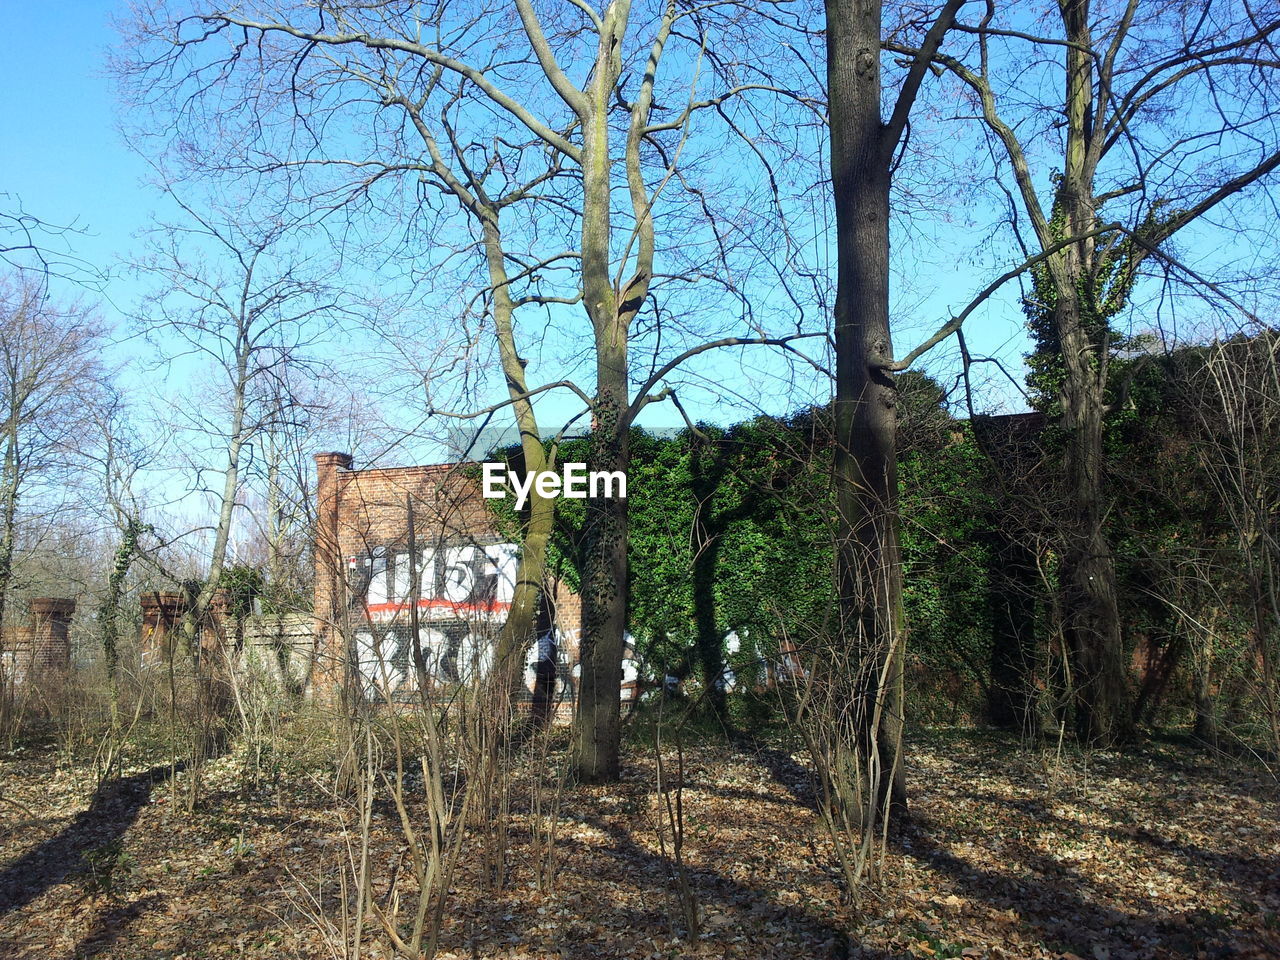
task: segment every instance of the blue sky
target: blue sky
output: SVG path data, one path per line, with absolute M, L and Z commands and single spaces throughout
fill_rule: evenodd
M 66 239 L 74 254 L 110 275 L 101 291 L 84 295 L 101 300 L 101 314 L 117 333 L 117 362 L 135 364 L 124 376 L 125 385 L 149 383 L 137 373 L 137 359 L 146 354 L 137 340 L 129 340 L 128 312 L 137 306 L 144 288 L 118 268 L 117 258 L 137 249 L 136 234 L 148 224 L 150 214 L 168 209 L 160 192 L 145 184 L 148 165 L 128 149 L 116 125 L 118 107 L 105 67 L 107 51 L 118 39 L 111 20 L 123 7 L 112 0 L 65 0 L 56 6 L 30 0 L 6 2 L 8 28 L 0 42 L 0 87 L 6 122 L 0 129 L 0 191 L 20 199 L 26 211 L 55 224 L 75 224 L 83 231 Z M 896 338 L 899 355 L 919 341 L 1000 267 L 1000 253 L 988 247 L 965 251 L 959 260 L 946 243 L 917 243 L 895 265 L 899 277 L 894 301 L 900 308 Z M 701 386 L 690 385 L 682 395 L 691 416 L 726 423 L 751 415 L 754 405 L 781 414 L 795 401 L 768 379 L 779 371 L 766 349 L 756 347 L 700 358 L 693 371 Z M 1017 377 L 1026 343 L 1013 285 L 1005 295 L 975 317 L 968 329 L 973 351 L 998 355 Z M 1015 409 L 1021 404 L 1017 388 L 988 366 L 981 374 L 991 376 L 983 404 L 986 409 Z M 925 365 L 948 382 L 954 380 L 954 340 L 928 357 Z M 921 211 L 913 228 L 923 235 L 950 236 L 952 228 L 944 211 L 937 216 Z M 683 423 L 670 404 L 650 405 L 642 422 L 655 427 Z M 571 405 L 566 398 L 540 400 L 543 423 L 559 425 Z M 421 421 L 420 410 L 392 411 L 390 419 L 410 430 Z M 440 458 L 422 447 L 395 450 L 394 460 Z M 180 389 L 190 373 L 178 367 L 169 375 L 169 390 Z M 84 292 L 63 283 L 58 293 L 68 297 Z M 809 397 L 819 395 L 823 387 L 813 380 L 806 389 Z
M 105 0 L 62 0 L 57 4 L 12 0 L 5 3 L 8 28 L 0 42 L 0 97 L 6 122 L 0 126 L 0 191 L 18 196 L 28 212 L 54 224 L 78 224 L 85 233 L 68 239 L 78 257 L 104 267 L 132 244 L 131 235 L 146 223 L 148 212 L 157 206 L 157 194 L 139 187 L 147 166 L 127 149 L 115 126 L 115 105 L 105 73 L 105 53 L 116 37 L 109 19 L 119 4 Z M 120 284 L 112 284 L 107 293 L 118 301 L 129 294 Z
M 128 149 L 116 125 L 117 106 L 105 68 L 106 53 L 117 37 L 110 21 L 122 6 L 112 0 L 65 0 L 57 5 L 57 20 L 53 20 L 49 3 L 13 0 L 5 4 L 9 26 L 0 42 L 0 83 L 6 122 L 0 129 L 0 191 L 20 198 L 25 210 L 55 224 L 75 224 L 84 231 L 67 239 L 76 255 L 113 275 L 102 291 L 104 317 L 123 335 L 127 332 L 121 316 L 136 304 L 141 288 L 116 268 L 115 259 L 136 246 L 135 234 L 147 224 L 149 214 L 164 205 L 160 193 L 144 185 L 148 166 Z M 944 292 L 931 296 L 913 312 L 917 318 L 902 335 L 902 351 L 950 307 L 962 302 L 969 289 L 958 277 L 954 297 Z M 1015 364 L 1023 346 L 1018 322 L 994 324 L 988 332 L 974 324 L 979 349 L 998 350 Z M 693 402 L 692 415 L 724 420 L 744 415 L 747 408 L 716 402 L 710 390 Z M 741 355 L 713 360 L 703 365 L 709 379 L 729 385 L 741 379 Z M 679 416 L 669 408 L 650 408 L 647 420 L 652 423 L 678 423 Z M 949 268 L 938 263 L 919 266 L 935 273 Z
M 154 352 L 132 334 L 127 317 L 139 307 L 145 285 L 121 271 L 119 259 L 140 253 L 137 236 L 156 213 L 165 218 L 174 212 L 158 190 L 146 184 L 149 166 L 129 150 L 116 126 L 118 107 L 106 69 L 107 52 L 118 41 L 111 17 L 124 14 L 124 0 L 5 0 L 6 28 L 0 41 L 0 192 L 9 211 L 19 199 L 25 211 L 48 222 L 80 229 L 63 239 L 70 252 L 108 277 L 95 291 L 54 280 L 55 296 L 95 301 L 116 336 L 109 363 L 122 369 L 121 382 L 139 412 L 137 429 L 164 438 L 164 422 L 183 393 L 199 401 L 209 377 L 186 361 L 157 369 Z M 992 186 L 968 149 L 963 105 L 946 103 L 945 96 L 931 104 L 932 116 L 917 106 L 920 183 L 901 177 L 892 265 L 895 351 L 901 357 L 1016 259 L 1006 231 L 990 229 L 1003 213 L 992 204 Z M 703 355 L 675 380 L 690 417 L 728 424 L 762 411 L 779 414 L 826 396 L 827 382 L 801 367 L 801 382 L 792 390 L 782 361 L 769 348 L 751 347 Z M 997 357 L 1007 374 L 988 364 L 975 368 L 977 410 L 990 413 L 1024 408 L 1019 384 L 1028 343 L 1015 282 L 977 312 L 965 327 L 973 355 Z M 1273 221 L 1254 194 L 1242 200 L 1243 218 L 1207 224 L 1178 238 L 1177 253 L 1208 276 L 1231 267 L 1269 279 L 1272 245 L 1252 242 L 1249 228 Z M 364 443 L 309 435 L 314 450 L 346 446 L 367 466 L 380 447 L 388 450 L 384 462 L 432 462 L 450 456 L 444 446 L 411 439 L 423 422 L 422 397 L 383 403 L 385 420 L 370 429 Z M 410 366 L 434 318 L 423 312 L 452 308 L 424 299 L 397 319 L 403 342 L 337 341 L 335 352 L 360 375 L 378 354 Z M 580 346 L 582 316 L 563 313 L 554 322 L 555 332 L 533 347 L 532 384 L 560 379 L 557 356 L 586 357 Z M 171 469 L 151 482 L 177 524 L 195 528 L 208 513 L 203 499 L 189 490 L 194 470 Z M 956 381 L 957 344 L 951 339 L 925 357 L 921 365 L 949 387 Z M 542 428 L 554 430 L 578 409 L 575 399 L 563 393 L 536 401 Z M 381 400 L 379 388 L 392 378 L 376 369 L 356 386 L 355 407 L 362 410 Z M 1059 147 L 1051 134 L 1029 144 L 1041 177 L 1049 177 Z M 641 425 L 668 427 L 684 422 L 667 402 L 648 406 Z M 1135 326 L 1172 311 L 1153 293 L 1133 310 Z M 341 277 L 341 282 L 379 291 L 380 277 L 367 273 Z M 780 294 L 756 288 L 749 293 L 756 303 L 787 308 Z M 1270 285 L 1260 281 L 1256 309 L 1263 314 L 1274 301 Z M 1182 312 L 1195 323 L 1204 306 L 1192 297 Z M 419 267 L 428 276 L 436 242 L 423 250 Z M 434 291 L 444 298 L 470 295 L 456 286 Z M 435 420 L 437 436 L 458 423 Z M 489 400 L 500 399 L 502 386 L 495 378 Z M 491 423 L 505 427 L 510 417 L 500 412 Z M 535 333 L 545 321 L 535 316 L 528 322 Z M 1181 105 L 1190 116 L 1200 107 L 1187 101 Z M 589 367 L 579 369 L 589 390 Z M 636 356 L 636 375 L 646 365 Z
M 20 199 L 25 210 L 50 222 L 77 225 L 83 232 L 65 238 L 75 255 L 112 275 L 101 292 L 103 316 L 124 337 L 128 332 L 122 316 L 136 306 L 141 292 L 138 282 L 122 275 L 115 259 L 137 247 L 135 236 L 155 210 L 165 208 L 162 195 L 145 184 L 147 163 L 129 151 L 116 127 L 117 106 L 105 67 L 106 54 L 117 38 L 111 19 L 125 10 L 121 0 L 64 0 L 55 5 L 37 0 L 6 0 L 7 27 L 0 45 L 0 100 L 6 121 L 0 128 L 0 192 Z M 895 247 L 895 345 L 900 356 L 926 335 L 988 279 L 1009 265 L 1009 251 L 1005 243 L 974 243 L 965 235 L 967 211 L 958 203 L 949 209 L 926 206 L 908 212 L 913 242 Z M 750 395 L 767 358 L 751 353 L 734 352 L 704 359 L 698 366 L 709 387 L 688 398 L 692 414 L 723 422 L 747 415 L 750 404 L 716 399 L 717 387 Z M 966 327 L 973 352 L 998 356 L 1015 377 L 1020 376 L 1021 356 L 1028 346 L 1013 284 L 987 308 L 979 311 Z M 1211 244 L 1184 239 L 1181 254 L 1200 265 L 1239 257 L 1219 232 Z M 1014 408 L 1021 402 L 1016 388 L 987 366 L 994 378 L 979 405 L 988 409 Z M 925 359 L 925 366 L 946 380 L 954 375 L 955 343 L 950 341 Z M 680 422 L 668 405 L 649 409 L 649 422 L 667 424 Z M 80 292 L 64 285 L 61 294 Z M 964 167 L 951 175 L 964 177 Z

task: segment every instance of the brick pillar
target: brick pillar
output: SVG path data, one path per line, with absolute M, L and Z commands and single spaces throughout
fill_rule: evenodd
M 69 628 L 76 605 L 74 600 L 62 598 L 35 598 L 30 601 L 31 626 L 32 674 L 51 672 L 66 672 L 70 666 L 70 651 Z
M 142 626 L 140 643 L 141 651 L 141 662 L 144 667 L 163 664 L 168 661 L 172 655 L 178 624 L 187 603 L 184 594 L 173 592 L 152 592 L 141 594 Z
M 326 452 L 315 454 L 317 471 L 316 508 L 314 603 L 317 667 L 315 694 L 324 699 L 335 695 L 342 682 L 344 654 L 341 631 L 346 605 L 346 563 L 341 551 L 340 526 L 342 493 L 346 485 L 346 474 L 352 467 L 352 457 L 346 453 Z

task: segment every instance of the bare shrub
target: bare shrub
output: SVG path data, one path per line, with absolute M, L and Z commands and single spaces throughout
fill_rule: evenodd
M 701 912 L 699 900 L 684 858 L 685 830 L 684 797 L 685 765 L 681 724 L 677 724 L 675 732 L 676 768 L 673 782 L 667 772 L 662 755 L 662 719 L 659 715 L 654 747 L 656 770 L 657 837 L 661 856 L 668 865 L 669 879 L 676 907 L 688 939 L 697 940 L 701 929 Z M 672 923 L 672 936 L 676 933 L 674 921 Z

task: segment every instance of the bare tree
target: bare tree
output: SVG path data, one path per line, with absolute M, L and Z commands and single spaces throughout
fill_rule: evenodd
M 81 438 L 103 396 L 106 374 L 100 357 L 106 334 L 92 310 L 83 304 L 58 305 L 48 298 L 44 285 L 31 276 L 0 279 L 0 623 L 4 622 L 11 603 L 19 544 L 35 525 L 46 529 L 51 516 L 62 512 L 74 498 Z M 0 726 L 9 707 L 8 678 L 0 676 Z
M 314 451 L 338 432 L 343 414 L 336 389 L 347 372 L 331 366 L 326 368 L 324 381 L 314 377 L 308 365 L 295 363 L 283 356 L 271 364 L 275 374 L 256 386 L 254 404 L 263 411 L 262 424 L 244 478 L 245 509 L 240 518 L 243 559 L 260 567 L 264 578 L 265 599 L 277 612 L 291 604 L 308 602 L 314 573 L 309 544 L 315 529 L 313 481 Z M 345 450 L 348 439 L 344 436 L 335 442 Z
M 3 419 L 0 423 L 0 574 L 0 621 L 5 614 L 13 567 L 16 529 L 24 503 L 43 510 L 40 500 L 50 496 L 60 503 L 65 490 L 63 485 L 76 466 L 80 438 L 101 398 L 106 375 L 100 356 L 106 333 L 92 311 L 80 303 L 61 307 L 52 302 L 34 280 L 6 281 L 0 288 L 0 389 L 3 393 Z
M 150 491 L 140 477 L 157 466 L 166 453 L 164 438 L 142 438 L 137 428 L 140 419 L 122 394 L 116 392 L 93 413 L 93 442 L 86 442 L 83 453 L 94 468 L 94 513 L 98 522 L 114 534 L 114 550 L 97 610 L 98 630 L 112 699 L 113 721 L 117 704 L 122 612 L 130 588 L 131 574 L 140 560 L 155 568 L 158 562 L 156 551 L 161 545 L 148 518 L 152 502 Z
M 1252 337 L 1238 336 L 1189 353 L 1198 368 L 1188 371 L 1186 389 L 1196 432 L 1196 457 L 1232 535 L 1228 557 L 1233 569 L 1203 578 L 1230 586 L 1242 572 L 1243 616 L 1247 651 L 1243 657 L 1264 709 L 1273 751 L 1280 751 L 1280 685 L 1277 680 L 1277 657 L 1280 653 L 1280 526 L 1275 505 L 1280 494 L 1280 333 L 1268 329 Z M 1207 701 L 1209 663 L 1197 664 L 1197 728 L 1206 733 L 1216 729 L 1216 719 Z M 1195 624 L 1199 631 L 1214 640 L 1212 625 Z
M 886 799 L 905 809 L 906 793 L 902 764 L 904 625 L 902 609 L 902 576 L 897 524 L 896 422 L 893 349 L 889 307 L 889 224 L 892 169 L 920 86 L 963 0 L 947 0 L 931 24 L 899 88 L 888 120 L 881 116 L 881 4 L 829 0 L 827 7 L 827 71 L 830 106 L 831 164 L 837 235 L 837 290 L 833 324 L 836 356 L 836 437 L 834 483 L 840 527 L 836 551 L 840 663 L 852 667 L 848 693 L 859 762 L 853 762 L 864 782 L 848 789 L 864 806 L 844 814 L 873 832 L 887 814 Z
M 154 291 L 141 306 L 137 322 L 157 347 L 166 366 L 198 360 L 200 371 L 211 371 L 210 392 L 179 397 L 180 429 L 193 435 L 200 450 L 190 465 L 192 490 L 208 497 L 214 513 L 204 554 L 206 567 L 181 629 L 186 650 L 198 656 L 198 633 L 207 618 L 225 567 L 244 478 L 256 442 L 295 411 L 298 400 L 280 390 L 292 371 L 317 368 L 312 348 L 330 327 L 344 319 L 344 296 L 331 285 L 325 263 L 308 254 L 292 220 L 228 213 L 212 205 L 207 212 L 170 193 L 187 218 L 183 223 L 156 228 L 150 239 L 150 256 L 133 266 L 156 282 Z
M 893 39 L 886 49 L 909 57 L 928 52 L 933 65 L 955 77 L 984 124 L 991 152 L 1002 160 L 998 199 L 1006 205 L 1016 244 L 1041 261 L 1027 307 L 1052 369 L 1040 381 L 1064 428 L 1069 503 L 1061 534 L 1063 608 L 1075 668 L 1077 730 L 1084 740 L 1106 743 L 1127 736 L 1130 717 L 1115 564 L 1105 525 L 1110 506 L 1102 445 L 1109 414 L 1124 403 L 1113 377 L 1116 349 L 1124 342 L 1113 322 L 1129 307 L 1147 270 L 1191 285 L 1220 302 L 1238 303 L 1220 277 L 1210 278 L 1178 258 L 1169 241 L 1210 214 L 1231 214 L 1231 201 L 1280 167 L 1279 135 L 1273 90 L 1279 60 L 1273 43 L 1280 21 L 1274 8 L 1238 3 L 1124 3 L 1102 7 L 1085 0 L 1062 0 L 1040 17 L 1021 4 L 986 2 L 976 22 L 958 22 L 953 29 L 967 38 L 967 49 L 941 54 Z
M 83 231 L 77 223 L 65 224 L 52 223 L 28 211 L 19 198 L 7 193 L 0 193 L 0 260 L 15 273 L 34 283 L 44 283 L 51 277 L 65 277 L 90 287 L 102 279 L 101 273 L 74 254 L 69 239 Z
M 714 346 L 783 342 L 763 329 L 736 283 L 733 240 L 743 227 L 711 210 L 703 185 L 690 181 L 694 117 L 720 117 L 731 134 L 768 118 L 728 115 L 728 104 L 747 93 L 804 100 L 744 61 L 748 49 L 721 50 L 714 40 L 758 16 L 750 5 L 659 3 L 640 8 L 625 0 L 541 9 L 529 0 L 421 8 L 393 4 L 263 5 L 254 10 L 149 13 L 139 23 L 129 75 L 147 85 L 136 97 L 224 109 L 223 123 L 240 122 L 231 158 L 222 146 L 200 159 L 206 169 L 303 177 L 322 168 L 332 179 L 301 190 L 318 208 L 350 210 L 390 182 L 413 184 L 414 195 L 394 194 L 398 202 L 435 211 L 437 196 L 462 214 L 473 243 L 462 245 L 483 264 L 479 286 L 490 325 L 462 351 L 470 358 L 480 340 L 496 343 L 506 397 L 480 415 L 513 406 L 527 470 L 555 465 L 534 413 L 534 398 L 558 390 L 576 398 L 592 425 L 591 469 L 626 471 L 628 428 L 644 405 L 672 395 L 667 379 L 679 364 Z M 584 563 L 583 670 L 576 741 L 579 775 L 590 780 L 613 778 L 618 773 L 619 705 L 627 575 L 625 500 L 598 498 L 591 502 Z M 533 626 L 552 505 L 535 500 L 527 525 L 517 595 L 499 659 L 517 671 Z M 516 315 L 523 308 L 539 308 L 544 325 L 558 326 L 574 316 L 587 321 L 586 335 L 555 341 L 518 332 Z M 668 191 L 686 196 L 684 223 L 660 256 L 655 223 Z M 553 346 L 565 365 L 539 384 L 526 367 L 534 349 Z M 692 307 L 687 323 L 650 305 L 682 288 Z M 692 287 L 699 280 L 716 284 L 731 311 L 709 309 Z M 647 374 L 635 375 L 635 340 L 655 349 Z M 703 342 L 712 320 L 737 326 L 742 335 Z M 745 249 L 756 266 L 769 263 L 768 241 L 758 239 Z M 263 113 L 287 121 L 288 137 L 275 137 Z

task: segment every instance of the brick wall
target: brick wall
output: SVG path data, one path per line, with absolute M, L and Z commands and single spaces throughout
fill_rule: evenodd
M 144 592 L 140 597 L 142 616 L 140 643 L 141 664 L 144 668 L 166 664 L 174 652 L 174 646 L 180 642 L 180 630 L 181 620 L 191 604 L 191 599 L 181 592 Z M 228 642 L 236 640 L 236 625 L 228 614 L 229 597 L 226 591 L 220 590 L 215 593 L 205 621 L 200 627 L 200 652 L 202 656 L 216 658 L 211 662 L 220 662 L 221 655 Z
M 354 655 L 366 686 L 412 690 L 416 669 L 405 660 L 413 646 L 408 636 L 411 601 L 417 597 L 422 652 L 437 680 L 465 680 L 471 671 L 480 671 L 504 618 L 516 560 L 516 546 L 496 528 L 476 478 L 461 464 L 355 470 L 349 454 L 317 453 L 317 522 L 315 592 L 318 679 L 331 692 L 344 681 L 346 660 Z M 562 681 L 569 692 L 581 621 L 580 599 L 562 584 L 553 584 L 550 599 L 562 645 Z

